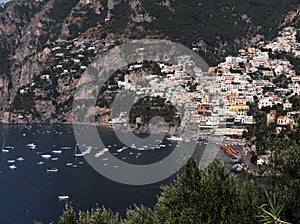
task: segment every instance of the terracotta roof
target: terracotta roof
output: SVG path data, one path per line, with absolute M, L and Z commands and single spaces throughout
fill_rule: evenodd
M 282 119 L 286 118 L 286 116 L 279 116 L 278 119 Z

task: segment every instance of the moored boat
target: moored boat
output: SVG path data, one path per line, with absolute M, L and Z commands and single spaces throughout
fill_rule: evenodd
M 65 147 L 61 147 L 61 150 L 71 150 L 72 148 L 68 146 L 63 146 Z
M 11 169 L 16 169 L 17 168 L 15 164 L 11 165 L 8 167 Z
M 104 149 L 95 154 L 96 159 L 97 158 L 103 155 L 110 150 L 108 148 L 104 148 Z
M 53 156 L 50 154 L 42 154 L 41 157 L 45 159 L 49 159 Z
M 9 152 L 9 151 L 14 149 L 14 147 L 12 146 L 7 146 L 5 145 L 6 141 L 6 139 L 5 137 L 2 145 L 2 152 Z
M 30 143 L 26 145 L 27 148 L 31 150 L 35 150 L 37 148 L 36 144 L 32 143 Z
M 81 157 L 85 155 L 80 151 L 79 146 L 80 145 L 76 144 L 74 150 L 73 158 L 74 157 Z
M 58 169 L 55 167 L 51 168 L 49 168 L 48 167 L 47 172 L 51 173 L 54 172 L 58 172 Z
M 59 195 L 58 198 L 60 200 L 65 200 L 69 199 L 69 196 L 67 195 Z

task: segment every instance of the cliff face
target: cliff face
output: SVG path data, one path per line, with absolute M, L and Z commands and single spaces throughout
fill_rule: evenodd
M 81 74 L 98 53 L 126 40 L 145 38 L 166 38 L 183 43 L 189 47 L 195 47 L 210 61 L 215 61 L 242 46 L 258 34 L 264 35 L 276 33 L 276 29 L 285 16 L 290 10 L 295 8 L 296 0 L 281 1 L 275 0 L 270 3 L 263 3 L 259 1 L 242 2 L 237 0 L 229 1 L 221 1 L 217 0 L 196 2 L 192 0 L 181 1 L 177 0 L 102 0 L 16 0 L 0 6 L 0 80 L 1 116 L 3 122 L 30 122 L 34 121 L 47 122 L 69 122 L 72 99 L 72 95 Z

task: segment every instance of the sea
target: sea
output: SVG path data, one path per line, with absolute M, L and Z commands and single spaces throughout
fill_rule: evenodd
M 74 157 L 74 150 L 76 143 L 72 125 L 0 125 L 0 142 L 3 146 L 14 146 L 7 152 L 0 152 L 0 224 L 25 224 L 40 220 L 44 223 L 57 222 L 68 200 L 76 210 L 86 211 L 96 206 L 105 206 L 124 217 L 128 208 L 138 205 L 154 206 L 161 191 L 161 185 L 168 184 L 174 180 L 176 174 L 156 183 L 145 185 L 130 185 L 118 183 L 103 176 L 91 167 L 84 157 Z M 166 146 L 159 149 L 143 151 L 129 147 L 119 153 L 118 150 L 124 146 L 114 134 L 112 129 L 99 127 L 98 132 L 108 148 L 107 153 L 111 153 L 119 159 L 134 164 L 146 164 L 156 162 L 168 156 L 172 151 L 177 143 L 166 139 L 161 143 Z M 26 145 L 33 142 L 36 146 L 36 150 L 30 150 Z M 57 198 L 61 195 L 66 195 L 70 198 L 62 201 Z M 63 149 L 61 153 L 53 153 L 53 150 Z M 201 146 L 196 149 L 201 157 Z M 226 161 L 226 156 L 221 152 L 220 156 Z M 57 172 L 49 172 L 50 168 L 55 168 Z M 47 153 L 52 158 L 43 158 Z M 105 153 L 101 157 L 105 161 Z M 16 168 L 12 169 L 14 164 Z

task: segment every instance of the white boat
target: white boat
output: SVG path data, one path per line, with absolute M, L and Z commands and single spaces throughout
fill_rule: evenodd
M 44 154 L 40 156 L 45 159 L 50 159 L 52 157 L 51 154 Z
M 80 151 L 79 146 L 80 145 L 76 144 L 74 150 L 73 158 L 74 157 L 81 157 L 85 155 Z
M 20 157 L 16 159 L 19 161 L 24 161 L 24 157 Z
M 83 152 L 81 153 L 84 155 L 86 155 L 90 153 L 93 147 L 92 146 L 88 146 L 86 150 Z
M 121 148 L 116 151 L 119 153 L 125 150 L 124 148 Z
M 58 196 L 58 199 L 61 200 L 65 200 L 69 199 L 69 196 L 65 195 L 62 195 Z
M 31 143 L 30 143 L 26 145 L 27 148 L 31 150 L 35 150 L 37 148 L 36 145 L 37 144 Z
M 9 160 L 6 162 L 10 163 L 14 163 L 16 161 L 14 160 Z
M 104 149 L 95 154 L 96 159 L 97 158 L 103 155 L 110 150 L 108 148 L 104 148 Z
M 54 172 L 58 172 L 58 169 L 54 167 L 53 168 L 49 168 L 48 167 L 47 172 L 51 173 Z
M 13 146 L 5 146 L 6 140 L 6 139 L 5 137 L 2 145 L 2 152 L 6 152 L 5 153 L 10 151 L 11 150 L 15 149 L 14 148 Z
M 56 149 L 51 151 L 56 154 L 61 154 L 62 152 L 62 150 Z
M 11 165 L 8 167 L 11 169 L 16 169 L 17 168 L 15 164 Z
M 55 157 L 50 159 L 53 161 L 56 161 L 60 158 L 57 157 Z
M 45 164 L 44 163 L 43 161 L 40 161 L 36 164 L 41 165 Z
M 61 147 L 61 150 L 71 150 L 72 148 L 68 146 L 63 146 L 65 147 Z
M 66 166 L 72 166 L 74 164 L 72 162 L 68 162 L 67 161 Z

